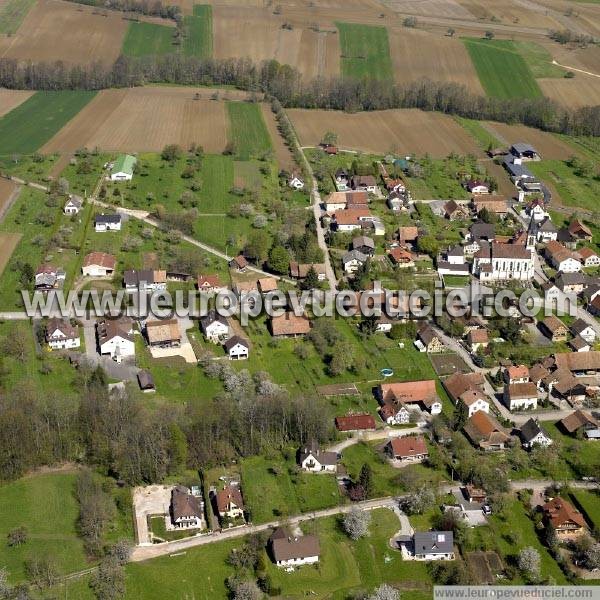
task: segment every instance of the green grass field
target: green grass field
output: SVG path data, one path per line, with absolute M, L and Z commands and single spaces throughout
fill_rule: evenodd
M 8 0 L 0 10 L 0 34 L 14 34 L 18 29 L 29 11 L 35 2 L 35 0 Z
M 80 91 L 44 91 L 38 92 L 0 119 L 0 155 L 33 153 L 41 147 L 71 119 L 95 96 L 96 92 Z
M 139 22 L 130 22 L 123 44 L 122 53 L 126 56 L 136 57 L 150 55 L 160 55 L 172 53 L 176 51 L 173 41 L 175 29 L 171 27 L 151 23 Z
M 495 148 L 502 146 L 498 139 L 493 135 L 477 120 L 454 116 L 454 118 L 477 142 L 482 149 L 486 150 L 490 147 Z
M 387 29 L 385 27 L 337 22 L 336 25 L 339 30 L 341 54 L 341 73 L 342 77 L 359 79 L 368 78 L 393 81 L 393 73 Z
M 32 475 L 0 487 L 0 537 L 3 541 L 0 545 L 0 563 L 8 569 L 11 581 L 19 581 L 25 578 L 24 563 L 32 556 L 48 556 L 55 560 L 60 573 L 67 573 L 84 569 L 87 565 L 82 542 L 77 536 L 76 529 L 79 508 L 74 495 L 76 474 L 71 473 Z M 7 533 L 21 525 L 27 528 L 29 540 L 20 547 L 8 547 L 6 541 Z
M 563 78 L 567 70 L 552 64 L 553 57 L 548 50 L 537 43 L 519 40 L 512 41 L 514 46 L 526 62 L 535 78 Z
M 544 182 L 553 185 L 565 206 L 582 208 L 592 211 L 598 210 L 598 198 L 600 194 L 600 178 L 593 175 L 586 177 L 576 174 L 573 168 L 564 161 L 558 160 L 545 160 L 530 164 L 531 171 Z
M 462 38 L 474 65 L 482 85 L 488 96 L 501 99 L 524 98 L 537 98 L 542 97 L 542 93 L 529 66 L 514 44 L 508 40 L 487 40 L 472 38 Z
M 278 518 L 335 506 L 340 502 L 340 496 L 335 475 L 326 474 L 294 473 L 295 460 L 285 461 L 277 458 L 259 456 L 246 459 L 241 464 L 242 487 L 246 505 L 250 509 L 253 523 L 268 522 Z
M 235 151 L 238 159 L 243 160 L 261 157 L 273 149 L 269 133 L 265 124 L 260 105 L 255 103 L 227 102 L 227 106 L 229 118 L 229 136 L 235 147 Z
M 193 15 L 184 17 L 184 22 L 186 33 L 183 45 L 183 51 L 185 55 L 203 58 L 211 58 L 213 51 L 212 16 L 212 6 L 208 5 L 194 5 Z
M 571 496 L 574 498 L 575 502 L 584 513 L 587 521 L 595 529 L 600 530 L 600 496 L 597 492 L 580 489 L 571 491 Z

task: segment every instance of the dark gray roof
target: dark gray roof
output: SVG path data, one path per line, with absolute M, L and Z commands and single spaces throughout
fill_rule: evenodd
M 155 386 L 153 378 L 150 372 L 142 370 L 137 373 L 137 377 L 139 385 L 141 389 L 153 389 Z
M 516 143 L 511 146 L 511 152 L 514 151 L 514 153 L 522 154 L 526 152 L 529 152 L 537 154 L 537 152 L 535 148 L 529 144 L 525 143 Z
M 375 249 L 375 243 L 371 237 L 365 236 L 359 236 L 352 239 L 352 247 L 355 248 L 368 247 L 366 248 Z
M 313 440 L 310 444 L 300 450 L 299 455 L 299 462 L 302 462 L 311 455 L 320 463 L 324 465 L 333 465 L 337 464 L 338 456 L 336 452 L 320 450 L 318 443 Z
M 143 282 L 149 284 L 154 283 L 154 271 L 150 269 L 137 270 L 133 269 L 134 270 L 126 270 L 124 273 L 124 282 L 126 286 L 139 286 L 139 284 Z
M 526 177 L 534 179 L 533 175 L 527 168 L 522 165 L 514 164 L 510 158 L 506 158 L 503 163 L 505 168 L 511 176 L 518 177 Z
M 352 250 L 343 255 L 342 260 L 343 263 L 349 262 L 355 259 L 361 262 L 366 262 L 368 257 L 361 252 L 357 250 Z
M 447 254 L 447 256 L 456 256 L 456 257 L 460 256 L 464 256 L 464 248 L 458 244 L 448 249 Z
M 119 223 L 121 220 L 121 214 L 99 214 L 101 215 L 96 215 L 95 220 L 96 223 Z
M 563 227 L 558 230 L 557 239 L 557 241 L 562 242 L 571 242 L 575 239 L 572 234 L 568 231 L 568 228 L 564 227 Z
M 559 272 L 555 280 L 558 286 L 563 285 L 572 285 L 585 284 L 586 278 L 584 274 L 579 272 L 573 273 L 567 273 Z
M 223 345 L 228 352 L 233 347 L 238 343 L 248 349 L 250 348 L 248 341 L 243 338 L 239 336 L 233 336 L 225 341 Z
M 580 318 L 577 318 L 571 325 L 570 330 L 575 334 L 580 334 L 586 329 L 591 326 L 586 322 L 586 321 Z
M 538 226 L 538 231 L 547 232 L 556 232 L 558 231 L 556 227 L 549 217 L 546 217 Z
M 569 341 L 569 344 L 575 351 L 579 351 L 583 349 L 583 348 L 590 347 L 590 344 L 583 338 L 579 335 L 576 335 L 573 339 Z
M 453 531 L 431 531 L 429 532 L 415 532 L 413 537 L 415 554 L 445 554 L 453 552 Z
M 215 322 L 219 322 L 228 327 L 227 319 L 218 313 L 214 309 L 210 309 L 206 315 L 200 318 L 201 325 L 204 330 L 210 325 Z
M 448 261 L 438 261 L 437 266 L 438 270 L 442 270 L 452 271 L 458 273 L 470 273 L 470 268 L 468 263 L 458 264 L 449 263 Z
M 543 433 L 546 437 L 550 437 L 548 435 L 535 419 L 532 418 L 525 422 L 522 426 L 520 430 L 520 436 L 522 440 L 528 443 L 532 441 L 539 433 Z
M 479 221 L 472 224 L 470 228 L 470 232 L 473 239 L 478 240 L 482 239 L 491 240 L 495 239 L 495 225 Z

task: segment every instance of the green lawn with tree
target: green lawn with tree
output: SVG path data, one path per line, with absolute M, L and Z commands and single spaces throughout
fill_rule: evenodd
M 393 71 L 389 45 L 388 32 L 385 27 L 350 23 L 336 22 L 336 26 L 339 32 L 341 55 L 341 77 L 360 79 L 365 78 L 388 80 L 393 80 Z

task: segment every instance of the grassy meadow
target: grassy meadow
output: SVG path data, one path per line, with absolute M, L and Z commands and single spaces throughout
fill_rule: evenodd
M 186 32 L 183 44 L 183 51 L 185 55 L 194 56 L 201 58 L 211 58 L 213 51 L 212 16 L 212 6 L 208 5 L 194 5 L 193 14 L 184 18 L 184 24 Z
M 80 91 L 39 91 L 0 119 L 0 155 L 21 154 L 26 154 L 35 152 L 42 146 L 70 120 L 95 96 L 96 92 Z
M 240 160 L 247 160 L 261 157 L 273 149 L 271 139 L 264 120 L 260 105 L 256 103 L 227 102 L 227 108 L 230 122 L 229 127 L 229 138 L 233 142 L 236 156 Z
M 0 34 L 15 34 L 29 11 L 35 2 L 35 0 L 8 0 L 0 6 Z
M 343 77 L 359 79 L 366 78 L 393 80 L 393 73 L 387 29 L 383 27 L 339 22 L 335 24 L 339 31 L 341 54 L 341 73 Z
M 123 44 L 122 53 L 126 56 L 137 57 L 149 55 L 160 55 L 172 53 L 176 51 L 173 42 L 175 28 L 157 24 L 141 22 L 130 22 Z

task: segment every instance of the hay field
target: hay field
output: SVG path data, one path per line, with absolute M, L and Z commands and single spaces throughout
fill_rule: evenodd
M 562 104 L 574 108 L 600 104 L 600 78 L 596 78 L 577 73 L 575 78 L 571 79 L 559 79 L 555 78 L 545 79 L 538 79 L 537 82 L 545 96 Z
M 21 104 L 36 92 L 31 91 L 11 90 L 4 89 L 0 89 L 0 118 Z
M 227 143 L 228 118 L 223 102 L 204 99 L 194 100 L 195 89 L 189 88 L 148 87 L 123 90 L 103 90 L 85 109 L 42 148 L 42 152 L 69 152 L 81 147 L 94 148 L 111 151 L 150 152 L 160 151 L 166 144 L 176 143 L 187 149 L 192 142 L 202 145 L 206 152 L 222 152 Z
M 522 142 L 531 144 L 541 153 L 542 159 L 549 159 L 564 160 L 576 153 L 573 148 L 569 145 L 550 133 L 522 125 L 510 125 L 502 123 L 492 122 L 485 122 L 486 126 L 502 143 L 511 144 Z
M 474 93 L 485 94 L 470 57 L 462 42 L 458 39 L 439 34 L 403 28 L 401 29 L 390 29 L 389 34 L 390 49 L 395 77 L 398 82 L 408 82 L 426 78 L 436 81 L 452 82 L 463 84 Z M 417 53 L 414 48 L 420 49 Z
M 334 131 L 338 136 L 338 145 L 342 148 L 382 154 L 392 151 L 401 154 L 416 154 L 421 155 L 428 153 L 433 157 L 446 157 L 450 152 L 479 154 L 480 151 L 472 137 L 450 117 L 439 113 L 429 113 L 413 109 L 405 109 L 365 112 L 353 114 L 335 111 L 291 109 L 288 114 L 300 138 L 301 144 L 305 146 L 317 145 L 326 131 Z
M 16 34 L 9 38 L 0 38 L 0 57 L 37 61 L 50 61 L 61 60 L 68 64 L 82 64 L 96 60 L 106 63 L 112 63 L 119 55 L 128 24 L 119 13 L 105 11 L 106 16 L 93 13 L 93 8 L 59 0 L 40 0 L 30 11 Z
M 524 3 L 520 3 L 519 0 L 459 0 L 457 1 L 478 20 L 491 22 L 493 21 L 505 24 L 518 24 L 527 27 L 536 27 L 552 29 L 560 29 L 564 28 L 554 15 L 550 13 L 542 6 L 537 5 L 532 2 Z

